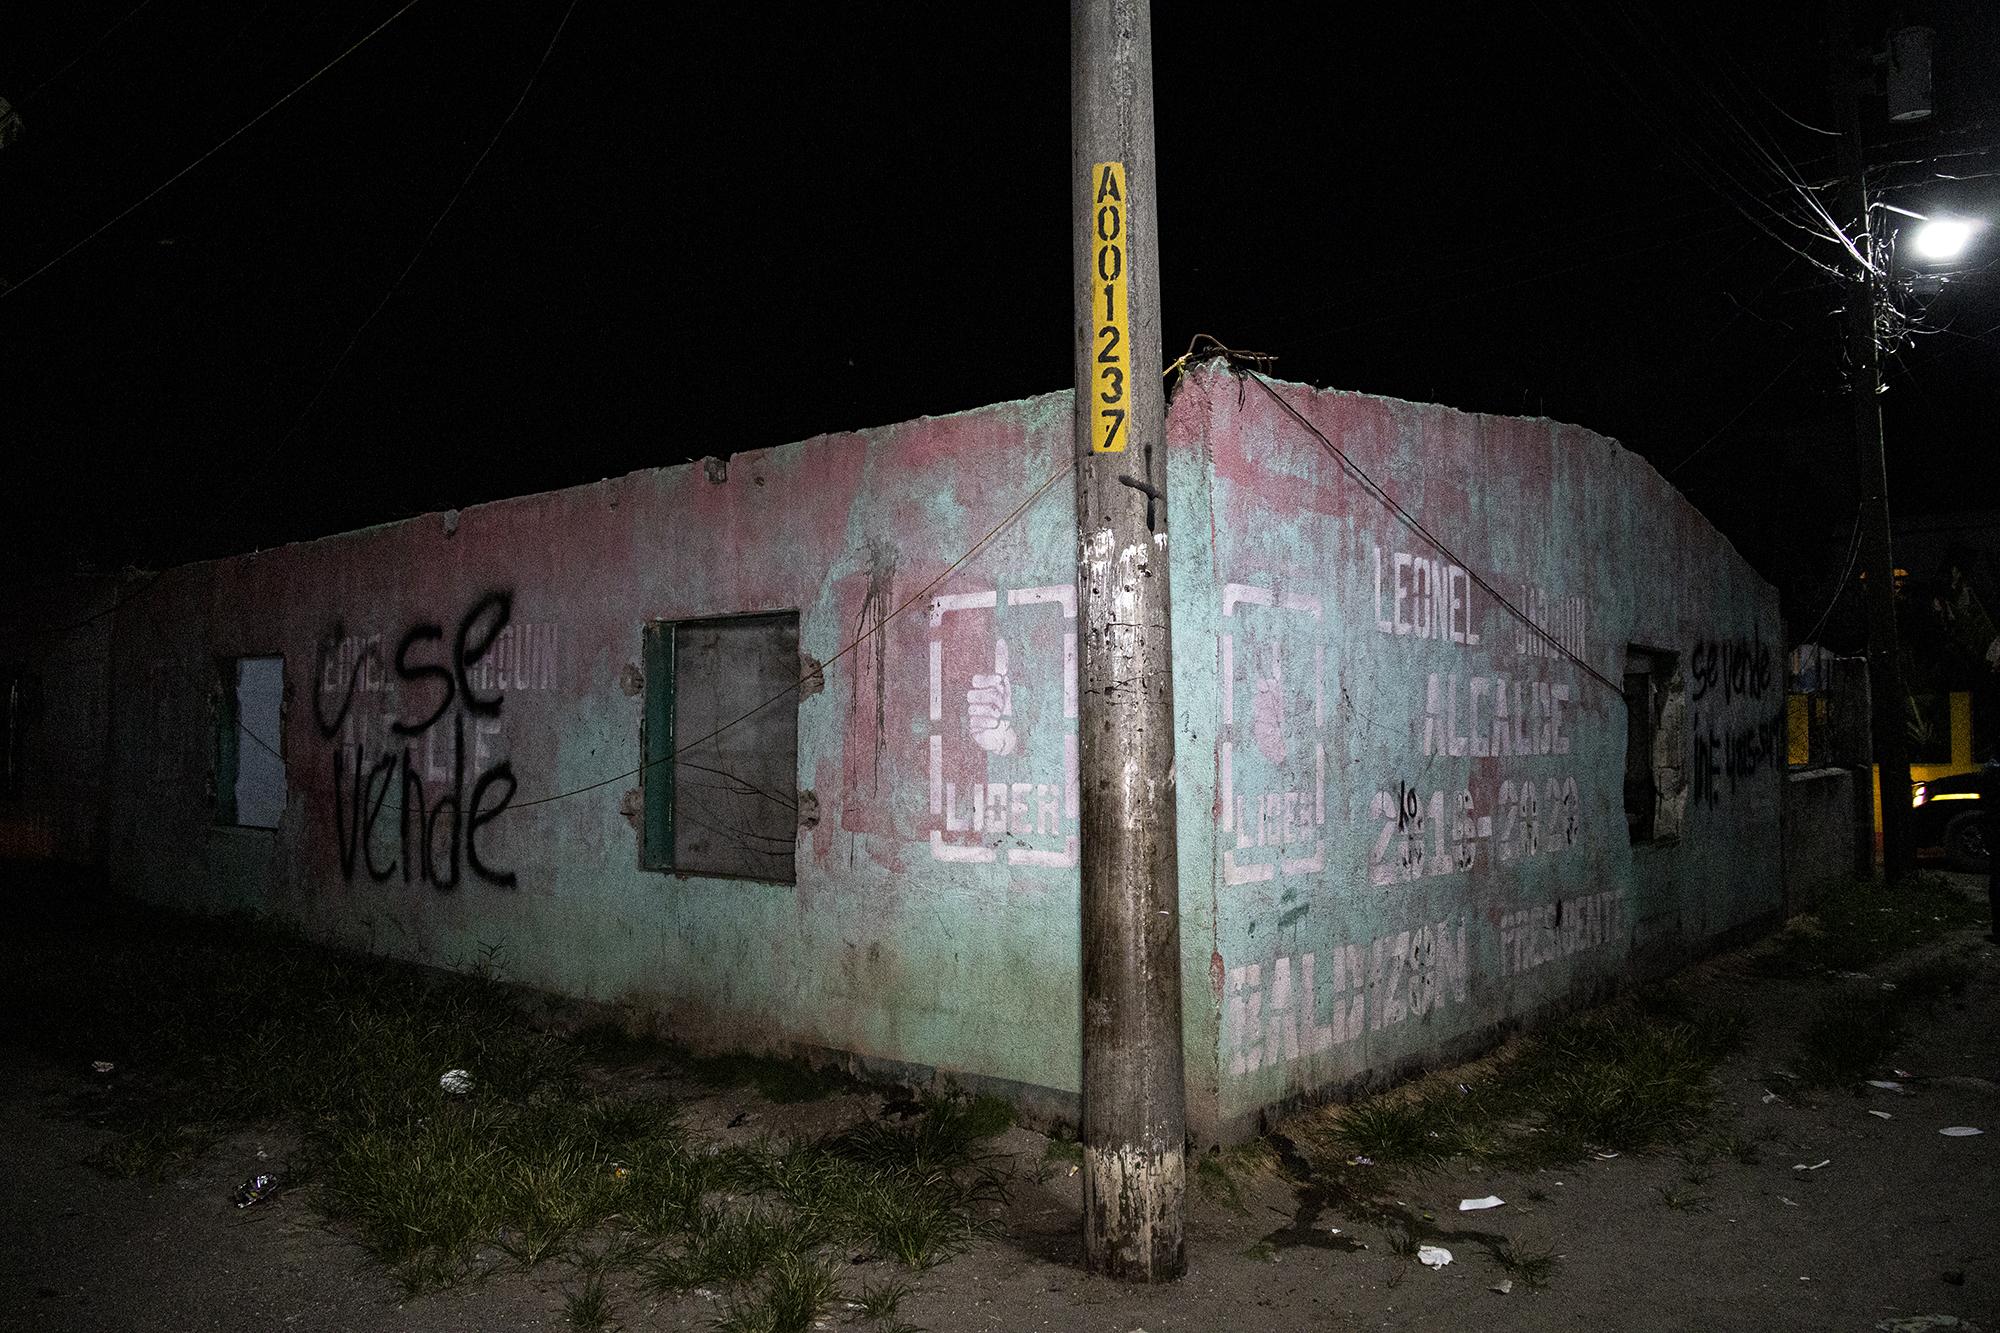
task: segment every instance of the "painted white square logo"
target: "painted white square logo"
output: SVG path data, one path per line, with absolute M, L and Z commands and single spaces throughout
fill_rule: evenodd
M 1321 871 L 1325 864 L 1324 644 L 1321 638 L 1322 603 L 1317 597 L 1232 582 L 1223 588 L 1222 613 L 1228 628 L 1220 637 L 1223 725 L 1220 766 L 1222 832 L 1227 836 L 1222 857 L 1225 884 L 1233 885 Z
M 1077 749 L 1076 590 L 1071 584 L 945 594 L 933 599 L 929 609 L 929 844 L 935 861 L 996 863 L 1004 846 L 1007 864 L 1059 868 L 1077 866 L 1080 820 Z M 1059 623 L 1037 612 L 1041 608 L 1060 613 Z M 1058 659 L 1053 624 L 1062 625 Z

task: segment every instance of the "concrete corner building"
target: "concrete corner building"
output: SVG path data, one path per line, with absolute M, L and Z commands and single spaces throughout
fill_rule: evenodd
M 701 1048 L 774 1050 L 993 1087 L 1043 1115 L 1074 1115 L 1080 1068 L 1076 569 L 1068 392 L 620 478 L 164 572 L 77 636 L 3 645 L 39 702 L 9 752 L 65 757 L 62 800 L 43 800 L 35 761 L 0 803 L 9 845 L 100 858 L 123 890 L 196 913 L 251 911 L 332 944 L 453 968 L 495 949 L 511 980 L 627 1009 L 635 1021 Z M 1168 424 L 1184 1032 L 1190 1133 L 1200 1144 L 1247 1138 L 1270 1111 L 1468 1053 L 1552 1006 L 1676 965 L 1781 909 L 1780 793 L 1785 763 L 1783 638 L 1775 592 L 1648 463 L 1586 429 L 1253 380 L 1210 366 L 1179 385 Z

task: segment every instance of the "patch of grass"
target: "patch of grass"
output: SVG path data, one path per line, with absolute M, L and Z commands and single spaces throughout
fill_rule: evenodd
M 87 1163 L 111 1178 L 164 1181 L 194 1162 L 221 1134 L 214 1125 L 180 1123 L 177 1119 L 141 1112 L 120 1118 L 121 1133 L 89 1156 Z
M 838 1295 L 835 1261 L 803 1251 L 789 1250 L 778 1255 L 762 1288 L 735 1301 L 715 1326 L 722 1333 L 804 1333 Z
M 1279 1169 L 1279 1161 L 1270 1144 L 1262 1140 L 1253 1141 L 1199 1156 L 1194 1163 L 1194 1184 L 1204 1195 L 1242 1215 L 1249 1216 L 1250 1208 L 1244 1197 L 1244 1185 L 1263 1173 L 1276 1173 Z
M 611 1307 L 602 1277 L 591 1274 L 565 1296 L 565 1314 L 571 1328 L 598 1333 L 610 1327 Z
M 754 1207 L 740 1212 L 717 1207 L 705 1209 L 692 1222 L 678 1252 L 649 1259 L 641 1264 L 641 1272 L 649 1287 L 664 1291 L 684 1291 L 699 1286 L 731 1286 L 749 1283 L 775 1261 L 794 1250 L 802 1238 L 793 1235 L 784 1218 L 771 1209 Z
M 894 1317 L 902 1300 L 911 1294 L 912 1288 L 905 1282 L 899 1279 L 892 1278 L 879 1284 L 864 1283 L 858 1299 L 860 1319 L 868 1321 L 877 1321 L 889 1319 Z
M 0 998 L 44 1047 L 68 1061 L 115 1060 L 119 1079 L 107 1089 L 122 1134 L 96 1156 L 101 1170 L 159 1177 L 184 1168 L 219 1136 L 244 1123 L 289 1123 L 301 1138 L 283 1179 L 353 1235 L 413 1294 L 466 1279 L 489 1246 L 524 1266 L 560 1262 L 571 1265 L 570 1315 L 579 1328 L 604 1322 L 603 1286 L 611 1272 L 636 1271 L 655 1289 L 726 1288 L 738 1327 L 804 1328 L 829 1307 L 841 1269 L 827 1251 L 863 1249 L 921 1270 L 963 1252 L 989 1227 L 985 1206 L 1004 1197 L 1003 1171 L 987 1144 L 1013 1122 L 1012 1107 L 997 1098 L 932 1095 L 903 1123 L 866 1122 L 825 1138 L 718 1150 L 693 1138 L 669 1104 L 643 1095 L 590 1095 L 579 1069 L 586 1058 L 619 1059 L 631 1042 L 608 1027 L 572 1043 L 532 1027 L 487 950 L 467 975 L 445 975 L 335 954 L 246 925 L 192 924 L 144 913 L 0 938 Z M 823 1095 L 848 1081 L 785 1061 L 744 1057 L 699 1062 L 706 1077 L 753 1084 L 778 1101 Z M 450 1068 L 470 1071 L 470 1091 L 448 1093 L 438 1080 Z
M 1674 1210 L 1691 1212 L 1704 1211 L 1713 1198 L 1690 1185 L 1671 1184 L 1657 1188 L 1663 1203 Z
M 1714 1102 L 1713 1070 L 1740 1043 L 1743 1024 L 1739 1014 L 1706 1011 L 1692 1018 L 1672 1017 L 1634 1005 L 1613 1005 L 1568 1019 L 1525 1047 L 1519 1059 L 1502 1076 L 1504 1090 L 1537 1115 L 1548 1134 L 1541 1136 L 1559 1146 L 1577 1140 L 1618 1150 L 1639 1149 L 1674 1140 L 1692 1131 Z
M 1560 1258 L 1550 1246 L 1528 1241 L 1505 1239 L 1493 1246 L 1491 1252 L 1497 1263 L 1512 1276 L 1521 1280 L 1529 1287 L 1539 1289 L 1547 1286 L 1553 1275 Z
M 1662 987 L 1558 1022 L 1467 1083 L 1439 1074 L 1337 1111 L 1331 1137 L 1344 1152 L 1368 1156 L 1379 1164 L 1429 1171 L 1458 1156 L 1519 1170 L 1574 1159 L 1593 1147 L 1628 1150 L 1684 1140 L 1698 1129 L 1714 1103 L 1713 1070 L 1741 1041 L 1742 1019 L 1733 1013 L 1699 1008 L 1677 991 Z
M 1964 925 L 1974 924 L 1983 918 L 1982 910 L 1949 882 L 1934 875 L 1918 875 L 1896 890 L 1876 880 L 1857 880 L 1825 894 L 1815 912 L 1789 920 L 1771 950 L 1759 960 L 1759 970 L 1773 976 L 1826 976 L 1845 971 L 1862 971 L 1894 955 Z
M 1243 1199 L 1240 1184 L 1219 1153 L 1202 1154 L 1197 1160 L 1195 1173 L 1196 1185 L 1204 1196 L 1243 1216 L 1248 1216 L 1250 1211 Z
M 1879 1067 L 1904 1038 L 1910 1016 L 1964 990 L 1972 975 L 1971 965 L 1960 959 L 1936 959 L 1898 972 L 1885 990 L 1879 985 L 1841 995 L 1829 1001 L 1801 1036 L 1799 1065 L 1802 1078 L 1816 1086 L 1830 1086 L 1857 1081 Z
M 1017 1120 L 1016 1108 L 1005 1099 L 988 1094 L 981 1094 L 972 1098 L 964 1110 L 964 1128 L 973 1138 L 981 1140 L 998 1136 L 1014 1126 Z

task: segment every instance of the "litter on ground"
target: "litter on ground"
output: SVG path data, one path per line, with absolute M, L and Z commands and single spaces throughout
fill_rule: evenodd
M 1981 1129 L 1965 1126 L 1952 1126 L 1943 1128 L 1938 1131 L 1941 1135 L 1952 1137 L 1966 1137 L 1979 1135 L 1983 1133 Z
M 1440 1246 L 1424 1245 L 1419 1248 L 1417 1256 L 1420 1262 L 1427 1267 L 1440 1269 L 1453 1261 L 1452 1252 Z
M 1458 1207 L 1460 1212 L 1474 1211 L 1495 1208 L 1503 1205 L 1505 1201 L 1496 1196 L 1489 1195 L 1481 1198 L 1471 1199 L 1462 1199 Z

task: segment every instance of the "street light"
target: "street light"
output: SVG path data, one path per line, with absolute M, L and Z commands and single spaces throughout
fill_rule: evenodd
M 1958 258 L 1966 248 L 1979 223 L 1962 219 L 1935 218 L 1927 220 L 1914 236 L 1912 244 L 1918 258 L 1933 261 L 1945 261 Z
M 1912 236 L 1911 245 L 1917 259 L 1934 262 L 1945 262 L 1959 258 L 1970 243 L 1972 238 L 1985 224 L 1981 220 L 1956 217 L 1935 217 L 1876 200 L 1871 206 L 1912 219 L 1922 224 Z M 1893 231 L 1890 240 L 1893 255 L 1900 247 Z

